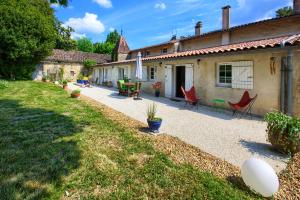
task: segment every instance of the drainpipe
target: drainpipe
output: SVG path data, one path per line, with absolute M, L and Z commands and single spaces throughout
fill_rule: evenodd
M 281 64 L 281 81 L 280 79 L 281 83 L 279 84 L 281 84 L 280 91 L 280 111 L 284 113 L 286 113 L 286 109 L 285 88 L 286 72 L 286 57 L 284 57 L 283 59 L 282 57 Z
M 292 115 L 293 113 L 293 94 L 292 96 L 293 90 L 293 63 L 292 65 L 293 58 L 293 54 L 291 49 L 288 50 L 287 63 L 287 96 L 287 113 L 288 115 Z

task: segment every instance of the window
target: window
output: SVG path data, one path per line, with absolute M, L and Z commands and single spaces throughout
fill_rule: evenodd
M 119 68 L 118 71 L 118 76 L 119 80 L 123 80 L 125 75 L 125 71 L 124 68 Z
M 147 78 L 151 81 L 154 81 L 156 78 L 156 67 L 150 67 L 149 70 L 149 78 Z
M 166 48 L 165 48 L 161 50 L 161 54 L 165 54 L 168 53 L 168 49 Z
M 149 56 L 150 55 L 150 51 L 146 51 L 146 55 Z
M 223 87 L 227 87 L 241 89 L 253 89 L 253 62 L 251 61 L 240 61 L 238 62 L 222 63 L 218 65 L 217 74 L 217 86 Z
M 70 76 L 73 77 L 75 76 L 75 72 L 74 71 L 70 71 Z
M 232 65 L 230 64 L 222 64 L 218 66 L 218 83 L 217 81 L 218 86 L 231 87 L 232 81 Z

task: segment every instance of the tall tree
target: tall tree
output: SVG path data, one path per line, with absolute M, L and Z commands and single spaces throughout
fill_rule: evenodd
M 281 8 L 276 11 L 276 17 L 284 17 L 289 16 L 293 14 L 293 8 L 289 6 Z
M 115 30 L 116 31 L 111 32 L 108 34 L 105 42 L 97 43 L 94 44 L 94 52 L 96 53 L 103 54 L 107 54 L 111 55 L 113 51 L 113 50 L 118 42 L 120 38 L 120 34 Z
M 64 7 L 68 6 L 69 0 L 50 0 L 50 3 L 54 4 L 58 4 L 64 6 Z
M 56 20 L 56 23 L 55 23 L 57 31 L 57 35 L 56 44 L 55 48 L 57 49 L 70 50 L 75 50 L 76 48 L 76 41 L 71 38 L 71 33 L 75 31 L 70 27 L 64 27 L 60 21 Z
M 85 38 L 82 38 L 78 40 L 77 41 L 77 48 L 79 51 L 88 52 L 93 52 L 94 47 L 92 41 L 90 39 L 83 37 Z
M 111 32 L 107 35 L 106 42 L 107 43 L 115 44 L 119 41 L 120 37 L 120 34 L 115 30 L 112 32 Z
M 15 79 L 31 78 L 31 74 L 34 69 L 36 64 L 52 53 L 54 47 L 57 34 L 54 24 L 55 24 L 55 19 L 53 11 L 50 6 L 49 2 L 44 0 L 1 0 L 0 9 L 0 61 L 0 76 L 7 78 L 17 78 Z

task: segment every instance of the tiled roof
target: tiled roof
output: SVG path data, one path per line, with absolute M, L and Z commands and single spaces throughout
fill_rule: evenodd
M 300 33 L 299 35 L 285 36 L 274 38 L 259 40 L 245 42 L 233 44 L 207 48 L 200 49 L 174 53 L 170 54 L 166 54 L 157 56 L 142 58 L 142 61 L 160 60 L 165 59 L 171 59 L 175 58 L 192 56 L 203 55 L 219 53 L 232 52 L 240 51 L 244 50 L 259 49 L 278 47 L 279 47 L 283 44 L 288 45 L 295 45 L 300 44 Z M 105 65 L 118 64 L 125 63 L 134 62 L 137 60 L 135 59 L 130 59 L 132 60 L 128 60 L 117 62 L 109 63 L 103 64 Z
M 78 51 L 66 51 L 57 49 L 53 49 L 53 54 L 45 59 L 45 61 L 64 62 L 71 62 L 82 63 L 87 59 L 92 59 L 96 61 L 98 63 L 96 64 L 101 64 L 106 63 L 111 61 L 111 56 L 109 55 L 93 53 L 82 52 Z
M 268 19 L 262 20 L 254 22 L 246 23 L 248 24 L 243 24 L 231 27 L 231 28 L 223 30 L 224 29 L 215 30 L 208 32 L 204 33 L 200 35 L 189 36 L 182 39 L 180 40 L 182 41 L 189 40 L 205 36 L 217 33 L 220 33 L 226 31 L 231 31 L 239 29 L 250 26 L 255 25 L 262 24 L 270 22 L 283 20 L 289 18 L 296 18 L 293 20 L 297 20 L 297 17 L 298 19 L 300 15 L 299 14 L 295 14 L 293 15 L 281 17 L 279 17 Z
M 123 53 L 125 54 L 130 52 L 130 49 L 124 37 L 122 36 L 121 35 L 120 39 L 115 48 L 115 52 L 116 51 L 119 53 Z
M 158 47 L 167 46 L 175 43 L 179 41 L 178 39 L 174 39 L 172 40 L 158 44 L 153 45 L 140 48 L 132 50 L 129 52 L 134 52 L 142 50 L 145 50 L 151 48 Z

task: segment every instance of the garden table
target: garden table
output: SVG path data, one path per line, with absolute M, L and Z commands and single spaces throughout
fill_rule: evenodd
M 135 83 L 124 83 L 123 85 L 128 88 L 127 89 L 128 94 L 127 94 L 129 97 L 130 88 L 135 86 Z

